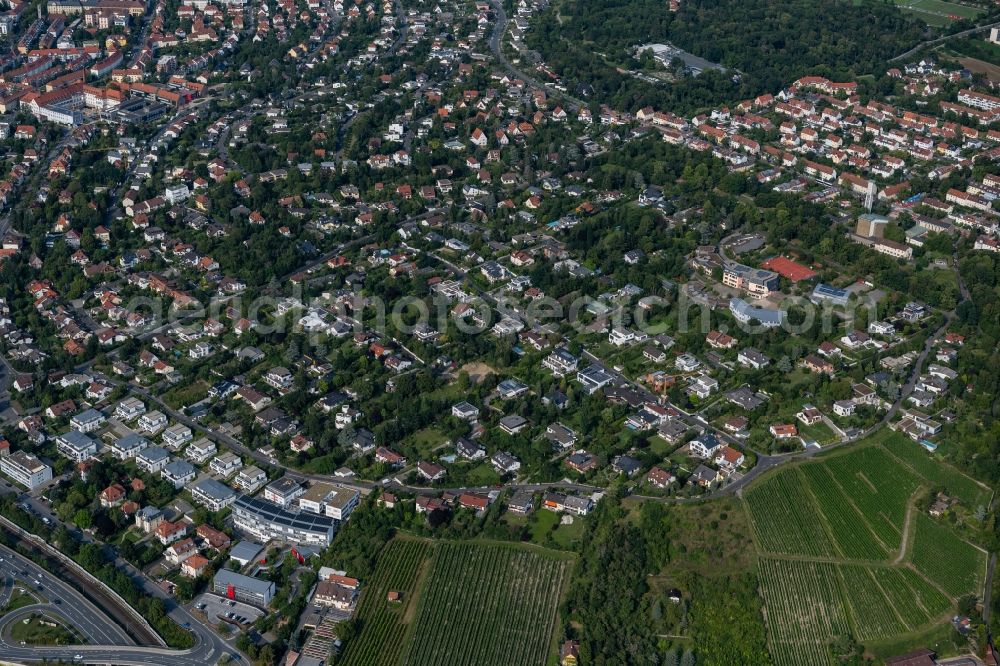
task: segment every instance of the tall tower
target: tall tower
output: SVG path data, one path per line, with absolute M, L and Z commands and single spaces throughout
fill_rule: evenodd
M 865 197 L 865 201 L 864 205 L 866 210 L 869 214 L 872 211 L 875 200 L 876 192 L 876 185 L 873 181 L 869 181 L 868 189 Z

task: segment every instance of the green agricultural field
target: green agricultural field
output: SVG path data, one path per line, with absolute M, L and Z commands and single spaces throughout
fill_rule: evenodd
M 915 628 L 940 618 L 951 606 L 950 600 L 939 590 L 910 568 L 873 567 L 871 571 L 881 590 L 889 601 L 900 613 L 904 622 L 911 628 Z
M 848 634 L 851 628 L 845 611 L 835 565 L 829 563 L 789 561 L 762 558 L 759 563 L 760 586 L 766 609 L 769 650 L 777 665 L 826 664 L 831 662 L 828 649 L 829 637 Z
M 390 542 L 380 556 L 372 579 L 365 583 L 358 606 L 356 615 L 361 625 L 361 633 L 349 642 L 339 662 L 347 666 L 357 665 L 390 666 L 398 664 L 407 627 L 416 606 L 415 594 L 420 571 L 430 550 L 430 544 L 426 541 L 397 538 Z M 398 603 L 387 602 L 387 596 L 390 591 L 402 592 L 402 600 Z
M 511 664 L 542 665 L 548 661 L 556 617 L 556 609 L 570 570 L 571 561 L 548 552 L 514 546 L 467 542 L 463 543 L 441 543 L 436 546 L 433 562 L 419 600 L 419 606 L 402 664 L 415 666 L 474 663 L 482 666 Z
M 896 0 L 896 4 L 903 8 L 909 9 L 913 11 L 943 15 L 946 17 L 955 16 L 962 18 L 974 18 L 980 14 L 981 10 L 976 8 L 949 2 L 942 0 Z
M 338 663 L 347 666 L 385 666 L 475 663 L 486 666 L 512 663 L 543 666 L 550 655 L 557 609 L 573 560 L 562 553 L 514 544 L 496 544 L 485 542 L 436 542 L 403 536 L 393 539 L 379 555 L 376 569 L 363 588 L 355 616 L 360 632 L 348 641 Z M 400 602 L 388 602 L 388 592 L 401 592 Z
M 837 567 L 851 614 L 858 630 L 857 638 L 862 641 L 866 641 L 883 638 L 903 633 L 909 629 L 892 605 L 886 602 L 886 598 L 878 586 L 871 570 L 864 565 L 844 565 Z
M 824 461 L 837 483 L 860 511 L 865 521 L 883 544 L 891 550 L 897 550 L 900 544 L 907 503 L 920 485 L 918 477 L 899 464 L 883 447 L 865 447 L 855 449 L 846 455 L 833 456 Z
M 986 553 L 962 539 L 947 526 L 916 510 L 914 499 L 941 484 L 966 503 L 985 499 L 987 490 L 954 469 L 900 447 L 912 443 L 881 434 L 866 443 L 802 464 L 785 467 L 757 481 L 742 495 L 751 520 L 754 543 L 760 555 L 758 571 L 768 630 L 768 644 L 777 666 L 831 663 L 828 647 L 833 638 L 849 634 L 862 644 L 883 644 L 926 632 L 946 622 L 958 597 L 981 591 Z
M 822 522 L 815 519 L 818 511 L 806 488 L 805 481 L 797 469 L 793 468 L 771 476 L 753 487 L 745 496 L 753 522 L 755 538 L 762 550 L 769 553 L 795 554 L 815 556 L 831 556 L 835 554 L 834 546 Z
M 865 523 L 861 514 L 840 488 L 825 465 L 819 464 L 803 465 L 800 470 L 806 479 L 820 511 L 826 519 L 839 553 L 846 558 L 864 560 L 883 560 L 886 556 L 887 550 Z
M 943 462 L 934 459 L 931 454 L 918 444 L 898 432 L 886 441 L 886 446 L 892 455 L 898 458 L 916 473 L 934 484 L 944 487 L 946 493 L 960 500 L 972 509 L 989 503 L 991 491 L 988 487 L 976 481 Z
M 986 553 L 965 541 L 958 539 L 950 529 L 923 514 L 918 514 L 915 523 L 916 528 L 912 558 L 914 566 L 932 582 L 952 597 L 957 597 L 975 590 L 982 584 L 986 562 Z
M 832 444 L 838 440 L 837 436 L 824 422 L 820 422 L 807 426 L 798 423 L 798 432 L 801 437 L 808 440 L 813 440 L 822 446 Z

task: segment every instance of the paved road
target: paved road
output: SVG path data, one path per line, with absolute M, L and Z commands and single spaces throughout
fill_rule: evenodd
M 889 60 L 890 63 L 906 59 L 914 55 L 922 49 L 940 44 L 950 40 L 964 37 L 981 32 L 986 31 L 994 27 L 1000 26 L 1000 22 L 995 22 L 990 24 L 973 28 L 949 35 L 922 42 L 911 49 Z
M 991 604 L 992 588 L 992 584 L 997 558 L 997 552 L 991 553 L 988 561 L 984 587 L 983 600 L 983 622 L 988 628 L 990 625 Z
M 30 560 L 5 547 L 0 545 L 0 556 L 4 560 L 0 565 L 0 575 L 5 581 L 4 595 L 5 601 L 17 586 L 45 598 L 46 602 L 24 607 L 24 612 L 19 617 L 42 610 L 62 616 L 81 632 L 92 644 L 127 646 L 135 646 L 134 642 L 124 630 L 75 589 Z M 21 646 L 9 640 L 9 625 L 14 618 L 12 613 L 0 617 L 0 644 L 5 654 L 8 648 Z M 41 582 L 41 591 L 35 581 Z M 60 604 L 52 603 L 58 599 Z
M 406 39 L 408 30 L 408 24 L 404 7 L 400 0 L 395 0 L 394 4 L 396 12 L 396 18 L 398 26 L 399 34 L 391 46 L 390 51 L 390 55 L 395 55 Z
M 489 40 L 489 46 L 498 63 L 512 75 L 523 80 L 536 88 L 544 90 L 548 93 L 562 100 L 563 105 L 575 113 L 582 107 L 588 106 L 585 102 L 548 84 L 543 83 L 536 78 L 514 67 L 508 60 L 503 51 L 502 40 L 507 28 L 508 20 L 502 4 L 499 0 L 490 0 L 490 4 L 497 17 L 496 24 Z
M 174 650 L 169 648 L 137 646 L 122 629 L 74 589 L 54 575 L 20 555 L 16 555 L 16 566 L 29 571 L 31 580 L 37 577 L 44 586 L 40 594 L 60 597 L 62 601 L 55 609 L 81 628 L 85 634 L 94 636 L 94 643 L 84 646 L 53 647 L 25 646 L 4 644 L 0 634 L 0 655 L 12 661 L 37 661 L 41 659 L 72 661 L 76 654 L 85 654 L 85 663 L 108 663 L 128 665 L 201 666 L 214 663 L 224 653 L 238 655 L 236 648 L 197 620 L 150 579 L 127 562 L 119 558 L 114 562 L 116 568 L 130 576 L 145 594 L 162 600 L 170 618 L 179 624 L 189 626 L 197 642 L 191 650 Z M 88 574 L 82 573 L 95 587 L 100 584 Z M 38 512 L 56 522 L 56 518 L 46 511 Z M 96 543 L 84 534 L 84 541 Z M 37 501 L 31 506 L 38 507 Z

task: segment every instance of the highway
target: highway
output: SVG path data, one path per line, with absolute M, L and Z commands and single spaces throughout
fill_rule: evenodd
M 994 27 L 1000 26 L 1000 22 L 996 22 L 980 26 L 949 35 L 926 41 L 920 43 L 916 46 L 907 51 L 892 58 L 888 62 L 897 62 L 909 58 L 925 48 L 941 44 L 952 39 L 961 38 L 977 33 L 986 31 Z
M 27 606 L 14 613 L 9 613 L 0 618 L 0 645 L 6 655 L 9 649 L 20 647 L 9 642 L 9 626 L 13 620 L 41 610 L 63 617 L 93 644 L 108 645 L 134 646 L 135 642 L 124 630 L 75 589 L 34 562 L 0 545 L 0 557 L 4 558 L 0 566 L 0 577 L 3 581 L 3 588 L 0 592 L 0 600 L 6 603 L 15 588 L 22 588 L 44 598 L 44 602 Z
M 239 656 L 238 650 L 197 619 L 158 586 L 155 582 L 122 558 L 116 558 L 114 566 L 131 577 L 134 583 L 148 596 L 161 599 L 169 617 L 182 626 L 190 627 L 197 643 L 191 650 L 180 651 L 164 647 L 162 640 L 139 622 L 134 610 L 81 568 L 68 566 L 56 561 L 52 566 L 54 573 L 18 554 L 12 570 L 8 558 L 9 550 L 5 549 L 4 561 L 0 567 L 0 579 L 13 578 L 11 571 L 29 570 L 28 581 L 39 580 L 44 588 L 39 593 L 49 598 L 58 597 L 62 603 L 51 607 L 68 619 L 88 637 L 92 636 L 91 645 L 68 648 L 50 647 L 25 647 L 0 644 L 0 654 L 10 661 L 69 660 L 75 655 L 91 651 L 107 660 L 86 658 L 86 663 L 138 664 L 191 666 L 214 663 L 222 653 Z M 1 526 L 9 532 L 17 531 L 21 544 L 55 560 L 67 558 L 50 545 L 10 524 Z M 56 525 L 60 522 L 40 499 L 23 492 L 19 497 L 19 502 L 27 505 L 32 512 Z M 0 591 L 0 604 L 5 603 L 11 589 L 5 585 Z M 84 532 L 82 541 L 102 545 Z M 0 618 L 0 637 L 6 622 L 6 618 Z
M 0 653 L 8 661 L 28 663 L 44 660 L 60 660 L 73 661 L 76 654 L 84 655 L 83 663 L 188 666 L 212 664 L 223 654 L 238 655 L 238 651 L 198 621 L 150 580 L 121 559 L 117 560 L 114 566 L 130 575 L 146 594 L 163 600 L 169 616 L 181 625 L 188 625 L 196 638 L 196 646 L 185 651 L 139 645 L 111 618 L 72 586 L 32 561 L 1 546 L 0 555 L 5 560 L 0 565 L 0 576 L 4 581 L 0 601 L 6 601 L 12 591 L 14 582 L 45 597 L 47 602 L 59 598 L 60 604 L 47 603 L 36 605 L 34 609 L 62 616 L 86 637 L 90 644 L 81 646 L 21 646 L 10 641 L 7 626 L 13 619 L 23 618 L 27 612 L 7 615 L 0 619 Z M 100 593 L 100 584 L 84 573 L 62 572 L 67 576 L 74 575 L 91 580 L 80 583 L 88 585 L 88 593 Z M 110 609 L 127 616 L 127 608 Z M 122 605 L 108 598 L 106 606 Z M 136 632 L 142 629 L 133 625 L 129 629 Z M 38 591 L 35 579 L 41 583 L 42 589 Z

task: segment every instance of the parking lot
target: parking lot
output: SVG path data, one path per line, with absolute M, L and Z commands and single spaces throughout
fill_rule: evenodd
M 210 593 L 204 593 L 195 599 L 190 607 L 193 612 L 205 614 L 207 624 L 217 624 L 220 620 L 240 625 L 252 624 L 264 614 L 262 610 L 250 605 L 237 601 L 226 599 L 218 595 Z

